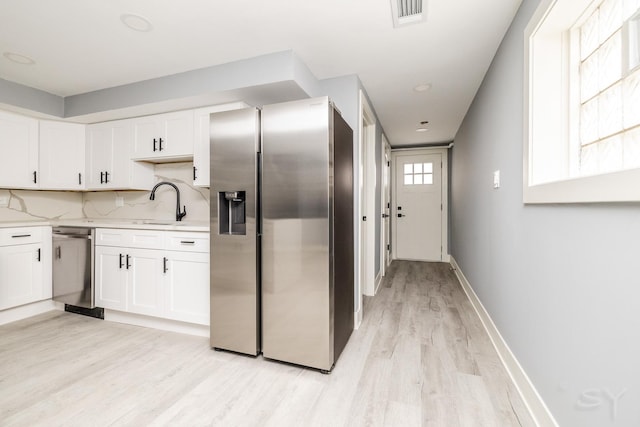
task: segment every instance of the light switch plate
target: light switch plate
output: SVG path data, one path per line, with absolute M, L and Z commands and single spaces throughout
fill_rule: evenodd
M 123 207 L 124 205 L 124 198 L 121 196 L 116 196 L 115 199 L 115 206 L 118 207 Z
M 5 208 L 9 206 L 9 197 L 3 196 L 1 197 L 0 198 L 0 207 Z
M 493 172 L 493 188 L 496 189 L 500 188 L 500 170 L 497 170 Z

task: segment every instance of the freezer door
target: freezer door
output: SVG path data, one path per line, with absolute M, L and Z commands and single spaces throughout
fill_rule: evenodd
M 210 264 L 210 341 L 212 347 L 253 355 L 259 354 L 259 271 L 257 267 L 257 162 L 259 147 L 259 111 L 254 108 L 212 113 L 210 123 L 210 233 L 211 237 Z
M 331 239 L 330 227 L 332 207 L 332 174 L 330 162 L 332 149 L 329 136 L 330 114 L 329 102 L 327 97 L 265 106 L 262 111 L 262 293 L 262 345 L 264 357 L 330 371 L 334 361 L 332 317 L 333 307 L 333 282 L 330 263 Z

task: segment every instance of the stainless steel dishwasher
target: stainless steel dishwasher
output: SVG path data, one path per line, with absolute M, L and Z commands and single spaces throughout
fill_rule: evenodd
M 94 282 L 94 240 L 95 232 L 93 228 L 85 227 L 53 227 L 53 300 L 64 303 L 66 311 L 100 318 L 104 318 L 103 309 L 95 307 Z

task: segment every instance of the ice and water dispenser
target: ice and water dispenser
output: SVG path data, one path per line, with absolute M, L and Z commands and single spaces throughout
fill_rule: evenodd
M 225 191 L 219 193 L 219 234 L 236 235 L 246 235 L 246 191 Z

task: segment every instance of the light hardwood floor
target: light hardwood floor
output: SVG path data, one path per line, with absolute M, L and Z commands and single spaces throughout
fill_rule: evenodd
M 467 426 L 497 427 L 534 425 L 448 264 L 395 261 L 392 265 L 377 296 L 365 299 L 363 324 L 352 336 L 344 352 L 330 375 L 289 365 L 210 350 L 207 339 L 103 321 L 62 312 L 52 312 L 0 327 L 0 426 L 101 426 L 116 425 L 139 426 L 436 426 L 440 427 Z

